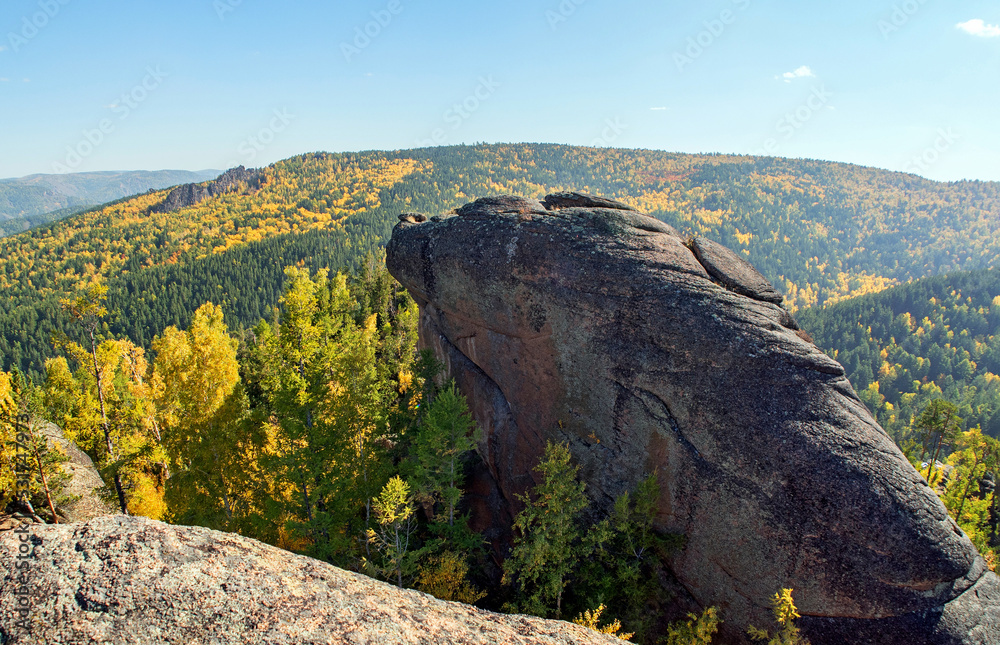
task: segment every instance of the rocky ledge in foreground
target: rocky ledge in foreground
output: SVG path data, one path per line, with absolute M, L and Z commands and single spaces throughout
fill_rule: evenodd
M 82 524 L 31 527 L 28 542 L 34 545 L 36 557 L 30 561 L 27 586 L 12 577 L 20 538 L 13 530 L 0 535 L 0 643 L 22 645 L 100 643 L 110 645 L 276 645 L 347 644 L 356 645 L 439 644 L 607 645 L 622 642 L 570 623 L 486 612 L 466 605 L 441 601 L 420 592 L 405 590 L 249 539 L 202 528 L 172 526 L 146 519 L 118 515 L 98 518 Z M 17 625 L 17 594 L 28 588 L 30 632 Z
M 1000 583 L 927 485 L 857 397 L 842 368 L 802 333 L 769 282 L 736 253 L 707 239 L 686 239 L 664 223 L 616 202 L 569 192 L 537 200 L 510 196 L 482 199 L 445 216 L 403 215 L 386 250 L 389 270 L 420 303 L 420 343 L 435 350 L 467 397 L 483 433 L 479 448 L 495 492 L 482 508 L 473 508 L 473 521 L 501 532 L 521 507 L 516 496 L 538 482 L 533 470 L 548 440 L 568 443 L 596 508 L 609 512 L 616 498 L 655 472 L 660 486 L 657 528 L 687 536 L 687 547 L 666 563 L 697 603 L 720 607 L 723 642 L 746 643 L 745 626 L 769 624 L 769 600 L 780 588 L 793 587 L 803 629 L 815 645 L 927 645 L 1000 643 Z

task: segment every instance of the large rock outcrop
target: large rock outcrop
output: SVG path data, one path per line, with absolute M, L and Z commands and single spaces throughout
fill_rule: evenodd
M 95 642 L 110 645 L 336 645 L 469 644 L 572 645 L 610 645 L 621 641 L 572 624 L 520 616 L 500 615 L 395 587 L 242 537 L 199 528 L 171 526 L 145 519 L 118 515 L 99 518 L 86 523 L 54 526 L 31 526 L 24 543 L 34 547 L 26 585 L 14 579 L 14 562 L 22 540 L 14 530 L 0 534 L 0 643 L 15 645 L 76 645 Z M 18 625 L 17 602 L 26 588 L 28 630 Z
M 262 171 L 258 169 L 246 169 L 243 165 L 227 171 L 214 180 L 206 183 L 194 183 L 177 186 L 168 193 L 163 202 L 153 207 L 151 212 L 162 213 L 168 213 L 192 206 L 217 196 L 239 190 L 252 191 L 259 189 L 263 176 Z
M 814 346 L 779 303 L 781 297 L 753 267 L 725 247 L 704 239 L 685 240 L 673 228 L 616 202 L 565 193 L 540 201 L 513 197 L 485 198 L 444 216 L 403 215 L 386 250 L 389 270 L 413 294 L 421 308 L 421 343 L 436 350 L 467 396 L 483 432 L 480 450 L 492 480 L 494 513 L 505 522 L 520 508 L 515 496 L 536 483 L 535 466 L 547 441 L 568 442 L 596 507 L 605 509 L 647 475 L 657 472 L 660 488 L 657 527 L 687 535 L 687 546 L 668 565 L 698 603 L 721 607 L 726 642 L 743 642 L 746 624 L 769 624 L 769 598 L 782 587 L 793 587 L 804 629 L 815 645 L 858 643 L 889 645 L 1000 643 L 1000 583 L 933 493 L 858 399 L 841 366 Z

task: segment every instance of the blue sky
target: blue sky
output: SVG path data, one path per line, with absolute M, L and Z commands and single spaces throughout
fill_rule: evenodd
M 411 148 L 423 145 L 523 141 L 818 158 L 913 172 L 939 180 L 1000 180 L 1000 26 L 1000 3 L 953 0 L 851 0 L 808 2 L 745 0 L 678 2 L 623 0 L 517 0 L 470 2 L 414 0 L 364 0 L 351 3 L 307 0 L 3 0 L 0 17 L 0 178 L 61 171 L 222 168 L 237 164 L 259 166 L 303 152 Z

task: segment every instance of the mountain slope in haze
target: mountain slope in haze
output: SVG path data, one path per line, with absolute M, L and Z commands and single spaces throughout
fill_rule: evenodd
M 931 399 L 943 397 L 957 404 L 968 427 L 980 425 L 984 432 L 1000 439 L 1000 268 L 932 277 L 820 309 L 805 310 L 797 316 L 799 324 L 814 337 L 818 345 L 843 364 L 855 388 L 900 445 L 906 444 L 909 423 Z
M 174 212 L 157 213 L 168 191 L 153 192 L 0 241 L 0 289 L 0 350 L 5 370 L 15 366 L 37 373 L 45 356 L 51 355 L 48 334 L 65 326 L 58 299 L 90 280 L 106 280 L 113 317 L 108 328 L 144 344 L 169 324 L 186 326 L 193 310 L 207 299 L 224 306 L 232 327 L 250 327 L 277 305 L 285 265 L 351 267 L 384 244 L 400 212 L 442 213 L 482 196 L 509 193 L 538 197 L 563 190 L 580 190 L 624 201 L 690 234 L 704 235 L 739 251 L 773 281 L 792 309 L 827 304 L 940 272 L 991 267 L 1000 253 L 1000 184 L 988 182 L 939 183 L 904 174 L 828 162 L 526 144 L 510 144 L 344 154 L 308 153 L 264 168 L 259 188 L 231 192 Z
M 84 209 L 148 191 L 188 183 L 201 182 L 219 175 L 219 171 L 211 170 L 193 172 L 166 170 L 156 171 L 101 172 L 54 175 L 37 174 L 15 179 L 0 179 L 0 236 L 15 234 L 36 226 L 57 220 Z

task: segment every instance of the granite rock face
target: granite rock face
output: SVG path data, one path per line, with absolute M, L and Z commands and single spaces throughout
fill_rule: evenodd
M 39 425 L 35 430 L 41 435 L 45 436 L 49 447 L 61 450 L 69 459 L 61 465 L 62 471 L 69 476 L 61 495 L 55 498 L 56 512 L 60 523 L 85 521 L 115 512 L 100 496 L 99 491 L 105 484 L 91 459 L 71 441 L 66 438 L 62 430 L 58 426 L 47 422 Z M 10 530 L 21 524 L 23 520 L 43 522 L 42 518 L 35 514 L 40 512 L 51 522 L 49 508 L 29 509 L 19 502 L 14 501 L 7 510 L 11 511 L 18 506 L 21 513 L 0 514 L 0 531 Z
M 387 250 L 388 269 L 421 304 L 421 345 L 433 348 L 460 385 L 483 431 L 480 449 L 490 482 L 476 482 L 489 503 L 473 515 L 475 525 L 496 531 L 521 509 L 515 496 L 537 483 L 534 469 L 547 441 L 568 442 L 596 508 L 610 510 L 615 498 L 655 472 L 660 485 L 657 527 L 687 535 L 687 546 L 668 565 L 699 604 L 720 606 L 725 642 L 741 643 L 746 624 L 770 625 L 769 598 L 782 587 L 791 587 L 812 644 L 1000 643 L 1000 582 L 947 514 L 942 504 L 858 399 L 841 366 L 807 340 L 771 285 L 752 266 L 724 247 L 704 239 L 684 240 L 673 228 L 616 202 L 570 193 L 537 200 L 507 196 L 480 200 L 443 217 L 406 216 L 395 229 Z
M 109 515 L 115 512 L 98 494 L 98 489 L 103 488 L 105 484 L 91 459 L 71 441 L 67 439 L 59 427 L 51 423 L 43 423 L 40 428 L 41 434 L 45 435 L 50 446 L 58 446 L 70 459 L 62 465 L 63 471 L 71 477 L 62 491 L 70 500 L 57 506 L 57 512 L 60 516 L 60 522 L 81 522 L 105 515 Z
M 0 643 L 15 645 L 77 645 L 85 642 L 112 645 L 162 645 L 166 643 L 210 645 L 375 645 L 430 644 L 610 645 L 618 640 L 569 623 L 495 614 L 457 603 L 441 601 L 419 592 L 402 589 L 249 539 L 200 528 L 171 526 L 150 520 L 118 515 L 70 525 L 32 525 L 24 542 L 34 547 L 26 585 L 15 580 L 12 571 L 21 538 L 14 530 L 0 534 Z M 21 591 L 28 588 L 27 630 L 15 610 Z

